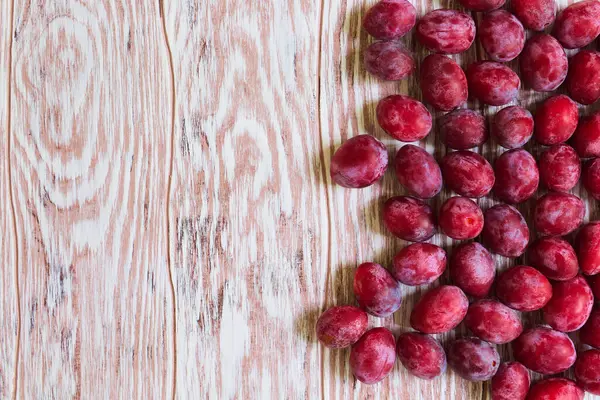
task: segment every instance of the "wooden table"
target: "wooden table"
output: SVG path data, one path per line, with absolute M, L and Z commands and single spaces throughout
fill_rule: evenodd
M 351 284 L 354 266 L 367 260 L 387 264 L 404 244 L 384 232 L 379 213 L 382 200 L 403 192 L 390 171 L 381 183 L 360 191 L 332 186 L 328 168 L 333 151 L 345 139 L 366 132 L 384 140 L 392 154 L 401 144 L 388 138 L 377 125 L 374 112 L 377 101 L 392 92 L 421 96 L 414 77 L 399 83 L 384 83 L 364 73 L 360 53 L 371 40 L 361 28 L 361 17 L 374 0 L 311 1 L 307 0 L 5 0 L 0 3 L 0 230 L 0 316 L 0 398 L 51 399 L 217 399 L 315 399 L 319 398 L 472 399 L 489 398 L 487 385 L 468 383 L 450 372 L 430 383 L 410 377 L 399 364 L 385 382 L 370 387 L 355 382 L 348 368 L 348 351 L 328 351 L 316 343 L 314 322 L 327 305 L 353 303 Z M 411 306 L 426 288 L 406 289 L 405 303 L 392 319 L 370 321 L 392 328 L 395 334 L 407 329 Z M 439 158 L 445 151 L 434 133 L 422 144 Z M 476 44 L 459 58 L 464 66 L 485 54 Z M 520 102 L 532 107 L 546 96 L 523 90 Z M 415 4 L 420 15 L 442 5 L 429 1 Z M 491 142 L 480 150 L 492 161 L 498 148 Z M 589 219 L 599 218 L 597 203 L 588 200 Z M 423 52 L 410 37 L 406 41 L 421 61 Z M 450 195 L 446 191 L 431 203 L 437 207 Z M 440 236 L 434 240 L 450 249 L 452 242 Z M 516 262 L 497 258 L 499 269 Z M 484 208 L 495 202 L 487 198 L 480 202 Z M 530 202 L 520 208 L 529 216 Z M 497 109 L 481 108 L 490 116 Z M 574 192 L 588 199 L 580 187 Z

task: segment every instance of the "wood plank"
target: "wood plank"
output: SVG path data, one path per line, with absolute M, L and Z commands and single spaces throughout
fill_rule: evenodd
M 13 141 L 11 156 L 18 235 L 20 309 L 22 318 L 18 376 L 18 397 L 35 399 L 66 398 L 169 398 L 174 387 L 174 301 L 169 279 L 167 220 L 168 181 L 171 152 L 172 79 L 158 2 L 67 1 L 15 0 L 11 117 Z
M 0 155 L 0 204 L 2 208 L 0 215 L 0 307 L 0 318 L 3 322 L 0 326 L 0 379 L 0 398 L 13 398 L 16 392 L 16 366 L 18 346 L 19 322 L 19 313 L 17 277 L 17 241 L 10 178 L 11 131 L 10 126 L 10 86 L 11 44 L 12 34 L 11 30 L 12 2 L 5 1 L 0 3 L 0 21 L 4 22 L 0 26 L 0 94 Z
M 170 225 L 175 234 L 172 243 L 177 293 L 177 398 L 319 398 L 321 391 L 319 370 L 321 349 L 315 345 L 314 324 L 323 302 L 323 286 L 327 269 L 328 227 L 318 122 L 318 54 L 320 2 L 302 0 L 232 1 L 177 0 L 165 2 L 169 42 L 173 53 L 176 88 L 174 168 Z

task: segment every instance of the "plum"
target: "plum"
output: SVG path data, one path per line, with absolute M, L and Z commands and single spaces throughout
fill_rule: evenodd
M 448 346 L 447 354 L 448 364 L 457 374 L 465 379 L 472 381 L 485 381 L 491 379 L 496 373 L 500 364 L 500 357 L 495 347 L 477 338 L 468 337 L 454 340 Z
M 432 129 L 432 116 L 425 106 L 417 100 L 407 96 L 399 95 L 391 95 L 381 100 L 378 104 L 376 111 L 377 119 L 379 124 L 384 131 L 397 140 L 405 142 L 411 142 L 418 141 L 426 137 Z
M 492 379 L 491 387 L 492 399 L 495 400 L 525 400 L 530 386 L 530 380 L 529 373 L 525 367 L 519 362 L 503 362 L 500 366 L 496 374 Z
M 383 80 L 392 81 L 401 80 L 411 75 L 415 68 L 415 62 L 412 55 L 400 42 L 394 41 L 380 41 L 373 43 L 366 48 L 364 55 L 364 61 L 365 69 L 371 74 Z
M 496 161 L 494 165 L 494 171 L 496 179 L 494 189 L 495 195 L 501 200 L 505 202 L 514 204 L 524 202 L 533 196 L 537 190 L 539 183 L 539 172 L 536 161 L 530 153 L 523 149 L 513 149 L 502 154 Z
M 536 91 L 548 92 L 556 90 L 563 82 L 567 76 L 568 68 L 568 60 L 565 51 L 557 40 L 551 36 L 546 34 L 540 34 L 533 37 L 527 41 L 520 57 L 521 76 L 526 84 L 531 88 Z M 528 2 L 532 0 L 524 0 Z
M 474 20 L 467 14 L 456 10 L 444 9 L 438 9 L 429 12 L 422 17 L 417 24 L 416 31 L 417 40 L 425 47 L 432 51 L 447 54 L 455 54 L 464 52 L 470 47 L 475 37 L 476 28 Z
M 543 310 L 546 323 L 556 330 L 564 332 L 572 332 L 578 330 L 585 324 L 589 317 L 594 303 L 594 299 L 593 294 L 586 280 L 582 276 L 578 276 L 568 281 L 554 282 L 552 290 L 553 294 L 551 299 L 546 305 Z
M 393 334 L 386 328 L 379 327 L 371 329 L 364 334 L 352 347 L 350 355 L 350 367 L 356 379 L 366 384 L 373 384 L 381 381 L 390 373 L 394 366 L 396 357 L 395 350 L 395 340 Z
M 423 96 L 426 102 L 430 103 L 435 108 L 442 111 L 450 111 L 465 103 L 468 97 L 468 85 L 465 73 L 457 63 L 448 57 L 438 54 L 431 54 L 422 61 L 420 71 L 420 85 Z
M 534 138 L 541 144 L 548 146 L 565 142 L 575 133 L 579 120 L 579 115 L 577 105 L 568 96 L 562 95 L 556 95 L 547 99 L 538 109 L 535 116 L 535 127 Z
M 330 348 L 342 348 L 347 347 L 357 342 L 367 329 L 368 323 L 368 315 L 362 310 L 353 306 L 337 306 L 329 309 L 322 314 L 317 321 L 316 328 L 317 337 L 322 344 Z
M 442 232 L 453 239 L 460 240 L 472 239 L 478 236 L 482 231 L 484 223 L 483 213 L 477 204 L 469 198 L 461 197 L 456 196 L 447 200 L 442 206 L 439 213 L 439 225 Z
M 435 234 L 436 226 L 433 211 L 430 206 L 418 199 L 407 196 L 398 196 L 388 199 L 385 203 L 383 209 L 383 221 L 388 230 L 393 234 L 398 237 L 405 240 L 415 242 L 422 242 L 427 240 Z
M 496 10 L 483 15 L 482 19 L 479 25 L 478 33 L 479 41 L 491 60 L 499 62 L 507 62 L 513 60 L 520 54 L 524 47 L 525 41 L 525 31 L 521 22 L 512 14 L 504 10 Z
M 489 299 L 482 299 L 471 304 L 464 321 L 466 326 L 473 334 L 481 339 L 491 343 L 498 344 L 508 343 L 516 339 L 523 331 L 523 327 L 519 315 L 514 311 L 508 307 L 497 301 Z
M 432 155 L 420 147 L 412 145 L 404 145 L 397 153 L 395 159 L 395 168 L 396 176 L 401 185 L 406 188 L 409 193 L 420 198 L 430 198 L 435 196 L 441 191 L 442 185 L 442 175 L 440 167 Z
M 369 34 L 377 39 L 393 39 L 401 37 L 408 33 L 414 26 L 416 22 L 416 9 L 408 0 L 381 0 L 368 10 L 363 20 L 363 27 Z
M 499 204 L 490 208 L 484 212 L 484 228 L 482 232 L 483 240 L 491 251 L 497 254 L 507 257 L 517 257 L 523 254 L 529 242 L 530 233 L 526 221 L 517 209 L 511 206 L 503 204 Z
M 534 224 L 539 234 L 545 236 L 564 236 L 574 231 L 582 224 L 585 213 L 585 205 L 583 201 L 576 196 L 566 193 L 550 192 L 538 199 L 534 211 Z
M 524 331 L 512 344 L 514 358 L 530 370 L 543 374 L 550 375 L 558 374 L 565 371 L 573 365 L 576 359 L 576 353 L 574 345 L 570 338 L 564 333 L 545 327 L 536 327 Z
M 494 171 L 488 161 L 479 154 L 469 151 L 458 151 L 446 154 L 441 163 L 442 174 L 448 188 L 465 197 L 482 197 L 489 193 L 494 185 L 495 181 Z
M 471 64 L 468 68 L 466 73 L 470 94 L 485 104 L 493 105 L 497 106 L 504 105 L 512 101 L 517 97 L 521 84 L 519 77 L 514 71 L 505 65 L 494 61 L 479 61 Z
M 342 186 L 349 188 L 361 188 L 369 186 L 382 178 L 387 167 L 388 161 L 388 155 L 387 150 L 384 144 L 372 136 L 368 135 L 360 135 L 347 140 L 339 147 L 334 154 L 331 161 L 331 177 L 334 182 Z
M 452 149 L 464 150 L 479 146 L 486 142 L 489 136 L 486 121 L 482 114 L 473 110 L 463 109 L 459 109 L 451 112 L 442 117 L 440 123 L 440 131 L 442 142 Z
M 511 268 L 500 274 L 497 280 L 496 293 L 498 299 L 508 306 L 519 311 L 534 311 L 543 308 L 550 300 L 552 296 L 552 286 L 546 277 L 538 271 L 532 267 L 520 265 Z
M 404 248 L 394 257 L 392 271 L 393 276 L 399 281 L 406 285 L 413 286 L 428 284 L 439 278 L 446 269 L 447 259 L 446 253 L 441 247 L 427 243 L 415 243 Z
M 491 132 L 501 146 L 508 149 L 512 149 L 521 147 L 527 143 L 533 135 L 534 127 L 534 120 L 532 114 L 525 109 L 519 106 L 511 106 L 503 109 L 496 114 L 493 121 Z
M 400 285 L 394 278 L 387 269 L 378 264 L 368 262 L 360 265 L 355 272 L 353 286 L 355 296 L 360 306 L 372 315 L 380 317 L 386 317 L 392 314 L 399 309 L 402 301 L 402 295 Z
M 450 275 L 452 282 L 460 288 L 467 294 L 476 297 L 483 297 L 488 294 L 495 278 L 495 269 L 494 262 L 490 253 L 480 244 L 476 242 L 462 244 L 454 250 L 450 259 Z
M 411 325 L 414 329 L 428 334 L 441 333 L 447 332 L 455 328 L 464 319 L 469 305 L 468 300 L 462 290 L 455 286 L 449 286 L 445 285 L 432 289 L 422 296 L 411 312 L 410 321 Z
M 575 251 L 571 245 L 566 241 L 560 238 L 554 237 L 543 237 L 534 242 L 529 248 L 528 253 L 530 264 L 550 279 L 558 281 L 566 281 L 574 278 L 578 273 L 579 269 L 579 265 Z
M 431 337 L 423 334 L 413 332 L 409 332 L 398 336 L 396 350 L 398 358 L 404 367 L 413 375 L 419 378 L 430 380 L 440 375 L 445 372 L 447 364 L 446 355 L 444 349 L 438 341 Z
M 558 144 L 549 148 L 542 153 L 539 160 L 539 169 L 540 179 L 548 189 L 561 192 L 569 192 L 577 183 L 581 175 L 581 162 L 577 153 L 573 148 L 565 144 Z

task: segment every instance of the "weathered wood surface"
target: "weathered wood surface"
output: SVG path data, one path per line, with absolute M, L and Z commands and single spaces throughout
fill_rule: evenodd
M 348 369 L 348 351 L 328 351 L 317 345 L 313 326 L 324 307 L 354 302 L 351 285 L 354 267 L 369 260 L 387 265 L 404 243 L 385 233 L 379 211 L 383 200 L 403 192 L 390 170 L 381 183 L 359 191 L 333 186 L 329 177 L 329 158 L 344 139 L 367 132 L 386 142 L 392 156 L 401 145 L 384 134 L 375 121 L 376 101 L 391 93 L 404 93 L 421 98 L 415 77 L 399 83 L 384 83 L 368 75 L 362 68 L 361 53 L 372 40 L 361 30 L 360 21 L 373 0 L 266 0 L 79 1 L 11 0 L 0 2 L 0 124 L 1 272 L 0 398 L 52 399 L 75 398 L 201 398 L 312 398 L 489 399 L 488 385 L 467 383 L 451 372 L 432 382 L 415 380 L 398 364 L 387 381 L 370 387 L 356 382 Z M 370 321 L 399 333 L 407 329 L 410 310 L 425 288 L 407 289 L 404 304 L 394 318 Z M 455 2 L 414 2 L 419 14 L 441 7 L 459 8 Z M 446 151 L 433 132 L 422 144 L 439 159 Z M 523 90 L 519 102 L 533 110 L 537 102 L 547 96 Z M 485 54 L 476 44 L 466 54 L 454 57 L 464 66 Z M 492 162 L 501 151 L 492 141 L 479 150 Z M 587 200 L 591 218 L 598 218 L 597 206 L 580 187 L 574 192 Z M 404 40 L 420 61 L 425 53 L 409 36 Z M 454 243 L 437 235 L 433 241 L 450 250 Z M 431 202 L 437 208 L 451 193 L 445 192 Z M 518 263 L 497 257 L 499 269 Z M 497 110 L 469 103 L 491 117 Z M 519 208 L 529 217 L 531 201 Z M 487 208 L 495 199 L 483 199 L 480 204 Z

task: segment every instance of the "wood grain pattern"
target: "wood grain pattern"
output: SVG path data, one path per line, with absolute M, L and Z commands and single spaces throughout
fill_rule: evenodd
M 354 302 L 351 287 L 354 267 L 367 260 L 387 265 L 405 243 L 390 236 L 381 224 L 380 206 L 388 197 L 404 193 L 390 170 L 382 182 L 361 191 L 334 186 L 329 177 L 330 156 L 345 139 L 367 132 L 385 141 L 392 157 L 401 145 L 384 134 L 375 121 L 375 104 L 388 94 L 403 93 L 422 98 L 415 76 L 399 83 L 381 82 L 363 71 L 361 53 L 372 40 L 361 28 L 362 16 L 376 0 L 170 0 L 56 0 L 12 0 L 0 2 L 0 88 L 5 90 L 0 99 L 0 176 L 1 282 L 0 398 L 49 399 L 83 398 L 114 399 L 268 399 L 489 399 L 489 385 L 468 383 L 450 372 L 430 383 L 412 377 L 398 364 L 385 383 L 369 386 L 356 382 L 348 367 L 349 351 L 324 350 L 316 341 L 313 325 L 325 307 Z M 405 303 L 392 319 L 371 319 L 372 326 L 385 325 L 397 334 L 408 329 L 410 310 L 425 288 L 405 288 Z M 414 0 L 419 15 L 439 7 L 460 8 L 455 0 Z M 446 152 L 434 131 L 421 145 L 440 159 Z M 465 54 L 453 57 L 464 66 L 486 56 L 477 43 Z M 523 89 L 519 102 L 532 110 L 546 96 Z M 600 218 L 597 205 L 579 186 L 574 192 L 587 200 L 590 220 Z M 502 151 L 492 140 L 479 150 L 492 162 Z M 426 54 L 410 35 L 403 40 L 420 62 Z M 432 241 L 450 251 L 455 243 L 438 234 Z M 524 260 L 496 259 L 499 271 Z M 437 209 L 452 193 L 445 191 L 430 203 Z M 469 102 L 491 118 L 498 109 Z M 519 207 L 530 221 L 532 201 Z M 468 333 L 463 329 L 441 337 L 442 341 Z M 527 323 L 540 322 L 540 314 L 527 315 Z M 497 202 L 487 198 L 479 202 L 484 209 Z M 504 345 L 500 351 L 506 360 L 511 354 Z M 530 144 L 527 149 L 537 155 L 540 149 Z
M 177 398 L 318 398 L 321 392 L 319 348 L 314 345 L 313 325 L 322 303 L 324 281 L 327 268 L 327 222 L 325 189 L 322 178 L 317 100 L 318 80 L 319 3 L 300 0 L 250 2 L 245 0 L 211 1 L 190 0 L 165 3 L 169 42 L 173 53 L 176 82 L 175 135 L 173 185 L 171 193 L 171 225 L 175 233 L 171 243 L 176 274 L 177 302 Z
M 17 275 L 17 240 L 10 180 L 10 156 L 11 152 L 10 139 L 11 126 L 10 121 L 10 96 L 9 84 L 11 72 L 10 58 L 11 37 L 12 2 L 0 2 L 0 56 L 0 169 L 0 304 L 0 347 L 0 398 L 12 398 L 16 393 L 16 372 L 19 331 L 19 313 Z
M 174 385 L 174 301 L 169 279 L 166 203 L 171 149 L 170 122 L 172 92 L 169 59 L 157 2 L 68 1 L 16 0 L 12 57 L 12 175 L 18 238 L 21 325 L 17 397 L 30 399 L 97 398 L 169 398 Z

